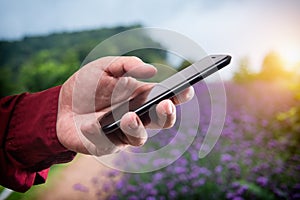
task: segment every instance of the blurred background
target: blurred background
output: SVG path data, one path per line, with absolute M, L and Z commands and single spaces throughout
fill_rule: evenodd
M 232 64 L 220 72 L 227 92 L 227 113 L 223 133 L 213 151 L 206 158 L 198 160 L 197 155 L 208 121 L 193 122 L 192 113 L 186 133 L 195 131 L 199 133 L 194 143 L 182 157 L 170 166 L 155 172 L 143 174 L 129 174 L 118 172 L 101 165 L 91 157 L 79 155 L 72 163 L 54 166 L 51 170 L 47 183 L 33 188 L 24 194 L 12 192 L 7 199 L 179 199 L 183 198 L 200 199 L 300 199 L 300 156 L 299 152 L 300 136 L 300 25 L 300 0 L 268 0 L 264 1 L 252 0 L 222 0 L 211 1 L 205 0 L 125 1 L 115 0 L 107 1 L 87 0 L 46 0 L 42 1 L 34 0 L 0 0 L 0 97 L 25 92 L 36 92 L 61 84 L 80 67 L 81 63 L 91 50 L 102 41 L 120 32 L 134 28 L 154 27 L 172 30 L 184 35 L 198 43 L 208 54 L 223 53 L 233 55 Z M 146 62 L 169 65 L 176 70 L 184 68 L 189 64 L 186 60 L 172 58 L 164 51 L 145 49 L 127 54 L 139 56 Z M 195 86 L 197 95 L 204 102 L 200 106 L 202 119 L 209 118 L 211 109 L 206 103 L 207 87 L 200 83 Z M 153 146 L 162 145 L 161 141 L 168 143 L 171 134 L 176 133 L 176 126 L 148 142 Z M 132 38 L 124 43 L 152 43 L 163 46 L 164 42 L 148 37 Z M 109 55 L 118 55 L 119 44 L 111 44 L 105 53 Z M 200 129 L 192 130 L 193 123 L 200 123 Z M 187 104 L 185 109 L 190 109 L 193 114 L 192 107 Z

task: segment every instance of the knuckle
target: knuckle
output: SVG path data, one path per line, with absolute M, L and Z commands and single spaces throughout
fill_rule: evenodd
M 165 128 L 170 128 L 174 126 L 176 120 L 176 116 L 174 115 L 171 116 L 167 119 L 165 124 L 164 127 Z
M 138 57 L 136 56 L 129 56 L 130 59 L 135 60 L 141 62 L 143 61 Z
M 89 124 L 83 124 L 80 129 L 82 129 L 80 130 L 84 133 L 91 133 L 92 132 L 91 129 L 91 125 Z
M 97 125 L 94 123 L 86 123 L 88 124 L 83 124 L 80 129 L 82 129 L 80 130 L 84 133 L 91 134 L 96 134 L 98 129 L 97 130 Z
M 130 141 L 131 145 L 136 146 L 141 146 L 145 144 L 146 140 L 145 138 L 135 138 Z
M 145 144 L 146 141 L 147 140 L 144 139 L 140 140 L 137 144 L 136 142 L 136 146 L 141 146 Z

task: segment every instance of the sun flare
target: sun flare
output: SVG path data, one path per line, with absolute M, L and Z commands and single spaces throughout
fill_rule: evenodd
M 292 69 L 296 67 L 300 67 L 300 46 L 296 47 L 297 46 L 290 46 L 288 47 L 282 48 L 280 52 L 279 52 L 282 57 L 283 60 L 287 69 Z

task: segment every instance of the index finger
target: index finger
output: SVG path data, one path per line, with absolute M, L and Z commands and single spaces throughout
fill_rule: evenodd
M 106 72 L 115 77 L 120 77 L 125 76 L 123 75 L 130 76 L 136 78 L 141 78 L 145 79 L 150 78 L 155 75 L 157 71 L 155 67 L 149 64 L 144 63 L 142 60 L 136 57 L 132 56 L 123 56 L 121 57 L 115 57 L 105 70 Z
M 182 104 L 186 102 L 191 100 L 193 98 L 195 91 L 194 93 L 194 88 L 191 86 L 187 88 L 182 91 L 173 97 L 171 98 L 172 102 L 176 105 Z

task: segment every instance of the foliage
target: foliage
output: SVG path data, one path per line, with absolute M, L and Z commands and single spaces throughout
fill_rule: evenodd
M 259 77 L 264 80 L 271 80 L 286 79 L 290 78 L 289 74 L 284 68 L 284 63 L 282 59 L 278 53 L 274 52 L 269 52 L 265 57 L 263 61 L 262 66 L 261 73 L 260 71 Z
M 188 62 L 190 61 L 185 60 L 183 61 L 182 62 L 179 67 L 178 70 L 179 71 L 180 71 L 191 65 L 193 63 Z
M 287 111 L 276 113 L 274 113 L 274 117 L 272 117 L 276 119 L 276 128 L 273 130 L 274 136 L 277 140 L 281 140 L 285 141 L 288 136 L 289 143 L 285 146 L 288 150 L 286 153 L 287 158 L 286 158 L 285 162 L 292 165 L 295 161 L 291 158 L 296 155 L 300 155 L 299 144 L 300 146 L 300 134 L 299 136 L 300 128 L 300 84 L 299 80 L 300 77 L 296 70 L 299 70 L 299 66 L 295 65 L 294 71 L 287 71 L 284 67 L 285 64 L 279 54 L 275 52 L 271 52 L 266 55 L 263 61 L 261 71 L 258 73 L 253 73 L 249 72 L 247 65 L 243 64 L 243 61 L 240 65 L 239 71 L 235 74 L 234 78 L 235 82 L 242 83 L 256 82 L 261 81 L 276 82 L 283 82 L 291 88 L 285 90 L 291 90 L 294 94 L 294 98 L 296 102 L 294 106 L 290 107 Z
M 65 56 L 63 60 L 57 60 L 53 59 L 53 56 L 50 51 L 45 50 L 41 51 L 32 58 L 25 63 L 20 70 L 19 75 L 20 84 L 24 87 L 24 91 L 28 91 L 35 92 L 43 90 L 61 84 L 78 69 L 80 64 L 78 59 L 76 55 L 72 51 L 68 51 L 63 55 Z
M 79 60 L 83 60 L 86 56 L 89 51 L 102 41 L 113 35 L 129 29 L 141 27 L 138 24 L 133 26 L 123 27 L 122 26 L 110 28 L 102 28 L 102 29 L 86 31 L 65 33 L 57 33 L 51 34 L 47 36 L 41 36 L 25 37 L 19 41 L 0 41 L 0 67 L 7 66 L 11 67 L 14 70 L 18 68 L 31 57 L 40 51 L 47 50 L 55 53 L 53 59 L 59 59 L 63 57 L 66 51 L 71 49 L 77 52 Z
M 110 55 L 123 55 L 122 50 L 130 47 L 141 46 L 152 46 L 161 47 L 160 44 L 154 41 L 146 35 L 137 35 L 126 38 L 126 41 L 115 41 L 108 43 L 100 51 L 94 51 L 94 54 L 86 60 L 84 60 L 91 50 L 104 40 L 118 33 L 134 28 L 140 28 L 139 24 L 134 26 L 109 28 L 105 28 L 96 30 L 68 33 L 57 33 L 45 36 L 26 37 L 19 41 L 0 41 L 0 71 L 2 75 L 0 79 L 1 87 L 0 95 L 4 96 L 22 92 L 34 92 L 42 90 L 61 84 L 83 64 L 103 56 Z M 125 55 L 134 55 L 139 57 L 146 62 L 152 62 L 165 63 L 166 55 L 164 51 L 152 49 L 141 49 L 135 51 L 129 52 Z
M 238 83 L 245 83 L 253 81 L 255 77 L 255 75 L 254 73 L 250 71 L 249 62 L 248 58 L 245 57 L 240 60 L 239 68 L 238 71 L 235 72 L 233 76 L 233 81 L 237 82 Z
M 287 70 L 286 70 L 284 66 L 285 64 L 279 54 L 275 52 L 269 52 L 264 58 L 261 67 L 260 71 L 257 73 L 251 71 L 249 65 L 249 60 L 246 58 L 241 59 L 238 70 L 234 73 L 233 79 L 235 82 L 242 83 L 247 83 L 259 80 L 262 81 L 288 81 L 292 78 L 293 74 L 294 73 Z
M 10 68 L 6 67 L 4 68 L 0 68 L 0 75 L 1 73 L 0 80 L 0 98 L 5 96 L 7 93 L 7 91 L 16 91 L 17 89 L 17 85 L 15 81 L 16 79 L 17 78 L 13 76 L 13 73 Z
M 300 82 L 295 82 L 293 85 L 292 89 L 294 92 L 294 97 L 296 101 L 296 105 L 291 108 L 286 112 L 280 112 L 277 116 L 277 120 L 279 121 L 280 125 L 280 130 L 278 134 L 279 136 L 283 137 L 282 134 L 286 132 L 290 133 L 291 136 L 288 148 L 291 153 L 296 155 L 300 155 L 300 151 L 299 147 L 300 143 L 300 96 Z

